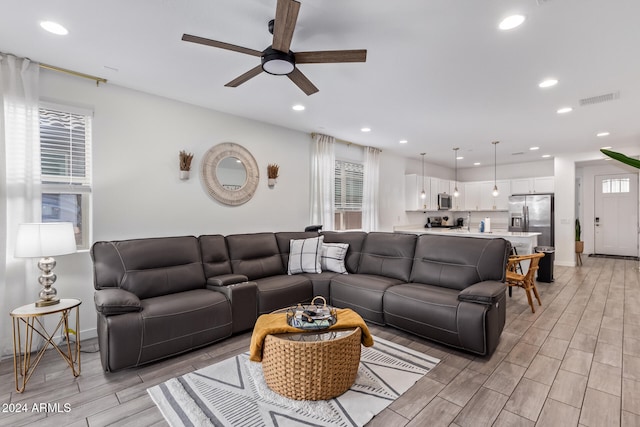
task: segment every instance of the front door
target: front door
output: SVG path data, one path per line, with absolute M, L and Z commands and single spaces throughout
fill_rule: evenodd
M 595 217 L 594 221 L 595 229 L 595 253 L 601 254 L 634 256 L 638 256 L 638 174 L 616 174 L 614 175 L 599 175 L 595 177 Z

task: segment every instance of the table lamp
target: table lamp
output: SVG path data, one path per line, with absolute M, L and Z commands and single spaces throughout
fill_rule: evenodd
M 56 289 L 52 287 L 57 277 L 52 272 L 57 263 L 52 256 L 64 255 L 76 252 L 76 242 L 72 223 L 66 222 L 52 222 L 48 223 L 31 223 L 19 224 L 16 238 L 15 257 L 26 258 L 41 258 L 37 265 L 42 272 L 38 280 L 43 287 L 39 294 L 40 300 L 35 302 L 35 307 L 45 307 L 59 303 Z

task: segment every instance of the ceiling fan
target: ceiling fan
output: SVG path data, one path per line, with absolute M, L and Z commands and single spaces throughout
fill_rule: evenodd
M 323 51 L 299 52 L 295 53 L 289 50 L 295 27 L 300 6 L 300 2 L 293 0 L 277 0 L 275 20 L 269 21 L 269 30 L 273 35 L 272 45 L 261 51 L 183 33 L 181 40 L 238 52 L 254 56 L 261 57 L 261 64 L 255 67 L 226 84 L 225 87 L 237 87 L 264 71 L 274 75 L 285 75 L 292 81 L 308 96 L 318 92 L 318 88 L 297 68 L 295 64 L 328 63 L 365 62 L 367 51 L 363 49 L 359 50 L 345 50 Z

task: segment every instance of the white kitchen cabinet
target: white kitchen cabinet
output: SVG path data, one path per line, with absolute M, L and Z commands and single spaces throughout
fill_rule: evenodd
M 464 210 L 468 210 L 473 211 L 480 210 L 481 186 L 481 182 L 464 182 Z
M 437 194 L 435 204 L 432 203 L 431 190 L 431 177 L 424 177 L 414 174 L 405 175 L 405 210 L 408 211 L 433 210 L 437 210 Z M 427 196 L 422 200 L 421 195 L 423 188 Z
M 455 191 L 456 183 L 455 181 L 450 181 L 450 189 L 448 193 L 452 195 L 452 210 L 457 211 L 461 210 L 465 210 L 465 204 L 464 193 L 465 195 L 464 187 L 464 183 L 458 182 L 457 185 L 459 194 L 457 198 L 453 196 Z
M 540 177 L 534 178 L 534 193 L 554 193 L 555 189 L 555 179 L 552 175 L 551 177 Z
M 480 183 L 480 210 L 486 211 L 497 210 L 508 210 L 508 199 L 510 194 L 509 190 L 510 186 L 510 182 L 506 180 L 500 181 L 489 181 Z M 498 195 L 496 198 L 492 195 L 495 184 L 498 188 Z
M 511 194 L 523 194 L 546 193 L 554 193 L 555 181 L 553 176 L 549 177 L 542 177 L 514 179 L 510 181 L 511 188 Z

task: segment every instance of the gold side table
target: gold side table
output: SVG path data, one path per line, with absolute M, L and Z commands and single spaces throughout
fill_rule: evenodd
M 80 350 L 79 307 L 82 301 L 78 299 L 61 299 L 59 304 L 43 307 L 36 307 L 34 302 L 15 309 L 9 313 L 12 318 L 13 332 L 14 364 L 15 381 L 16 391 L 22 393 L 25 389 L 27 383 L 49 346 L 53 347 L 69 365 L 75 378 L 79 376 L 81 369 Z M 60 312 L 61 317 L 52 333 L 47 332 L 42 318 Z M 69 314 L 75 308 L 75 344 L 70 343 Z M 45 340 L 43 345 L 32 358 L 32 348 L 34 333 Z M 64 345 L 57 345 L 54 340 L 60 331 L 66 338 Z M 21 338 L 21 327 L 24 323 L 25 331 L 24 344 Z

